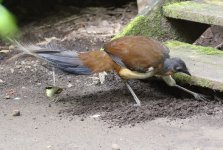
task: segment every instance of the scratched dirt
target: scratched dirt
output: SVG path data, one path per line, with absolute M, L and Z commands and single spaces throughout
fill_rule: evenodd
M 163 118 L 167 117 L 172 119 L 179 118 L 183 119 L 194 115 L 203 113 L 211 115 L 218 111 L 222 102 L 218 100 L 212 100 L 208 102 L 204 102 L 198 101 L 178 90 L 167 86 L 163 83 L 159 81 L 141 82 L 143 81 L 131 81 L 131 85 L 139 97 L 142 101 L 142 108 L 133 107 L 134 101 L 124 84 L 113 72 L 108 75 L 104 84 L 100 85 L 97 74 L 90 76 L 77 76 L 67 75 L 58 71 L 56 81 L 57 85 L 64 88 L 64 92 L 59 97 L 60 101 L 55 105 L 66 104 L 66 107 L 58 110 L 59 116 L 76 116 L 87 117 L 90 115 L 99 114 L 101 119 L 114 125 L 119 125 L 119 126 L 143 122 L 157 118 Z M 89 7 L 80 9 L 79 13 L 70 15 L 63 19 L 59 16 L 59 20 L 55 19 L 58 15 L 48 17 L 36 22 L 27 25 L 22 28 L 23 42 L 51 45 L 62 49 L 64 48 L 79 51 L 86 51 L 94 49 L 100 49 L 106 41 L 109 41 L 114 34 L 120 31 L 122 26 L 128 22 L 128 20 L 136 14 L 135 5 L 131 3 L 125 6 L 125 9 L 117 8 L 101 8 L 97 9 Z M 8 100 L 12 100 L 16 97 L 28 99 L 35 96 L 35 99 L 41 98 L 48 102 L 50 101 L 44 95 L 44 88 L 48 85 L 52 85 L 52 72 L 45 67 L 41 66 L 42 62 L 30 57 L 24 57 L 6 64 L 4 62 L 18 51 L 13 51 L 1 62 L 1 80 L 3 81 L 1 98 L 4 99 L 10 89 L 14 90 L 14 93 L 10 96 Z M 31 93 L 26 93 L 25 89 L 33 89 Z
M 0 149 L 36 149 L 90 149 L 94 150 L 103 149 L 111 149 L 111 145 L 115 143 L 119 144 L 124 149 L 134 150 L 163 149 L 216 149 L 222 146 L 222 122 L 222 113 L 223 107 L 221 98 L 222 94 L 212 91 L 188 86 L 188 88 L 204 94 L 209 94 L 217 96 L 208 102 L 197 101 L 190 96 L 177 89 L 169 87 L 161 81 L 154 80 L 148 81 L 131 81 L 130 84 L 142 102 L 142 107 L 138 108 L 133 106 L 134 102 L 129 92 L 122 81 L 113 73 L 109 73 L 106 77 L 105 83 L 101 85 L 98 79 L 98 75 L 86 76 L 75 76 L 56 71 L 56 85 L 63 88 L 64 90 L 59 97 L 59 103 L 51 102 L 44 94 L 44 88 L 52 84 L 52 72 L 45 67 L 42 62 L 31 57 L 23 57 L 5 64 L 5 61 L 17 53 L 17 51 L 13 51 L 2 56 L 0 67 L 0 133 Z M 136 13 L 136 6 L 131 3 L 122 8 L 97 9 L 91 8 L 82 9 L 79 14 L 71 14 L 65 17 L 62 15 L 57 20 L 58 14 L 27 25 L 22 28 L 23 34 L 22 42 L 29 42 L 41 44 L 50 44 L 58 47 L 70 49 L 78 51 L 87 51 L 93 49 L 100 49 L 105 41 L 109 41 Z M 21 111 L 21 116 L 17 117 L 12 117 L 12 112 L 17 109 Z M 195 135 L 193 140 L 189 140 L 192 135 L 185 131 L 189 130 Z M 8 46 L 2 45 L 6 50 Z

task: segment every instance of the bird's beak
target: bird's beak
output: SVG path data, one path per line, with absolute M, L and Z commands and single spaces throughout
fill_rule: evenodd
M 186 74 L 190 76 L 191 76 L 190 72 L 188 70 L 185 70 L 181 72 L 185 74 Z

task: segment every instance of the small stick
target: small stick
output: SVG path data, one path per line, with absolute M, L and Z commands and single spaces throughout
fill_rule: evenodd
M 55 87 L 56 83 L 55 79 L 56 81 L 55 76 L 55 67 L 52 68 L 53 72 L 53 84 Z
M 223 46 L 223 42 L 221 43 L 214 48 L 219 49 Z

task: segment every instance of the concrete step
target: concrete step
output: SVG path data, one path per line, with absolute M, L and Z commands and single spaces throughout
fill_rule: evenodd
M 172 18 L 191 21 L 196 22 L 213 25 L 223 26 L 223 7 L 222 3 L 221 3 L 216 0 L 212 0 L 212 1 L 207 0 L 202 2 L 196 1 L 189 1 L 174 3 L 164 6 L 163 9 L 164 16 L 171 18 Z
M 192 77 L 182 74 L 179 73 L 174 76 L 175 79 L 180 82 L 198 86 L 210 88 L 214 90 L 216 90 L 223 91 L 223 51 L 218 50 L 213 48 L 198 46 L 193 45 L 177 41 L 166 41 L 165 45 L 170 48 L 170 53 L 171 57 L 179 57 L 183 59 L 186 63 L 192 75 Z

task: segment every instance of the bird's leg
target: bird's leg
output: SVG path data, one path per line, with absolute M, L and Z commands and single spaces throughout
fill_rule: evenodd
M 196 99 L 204 101 L 208 99 L 204 98 L 206 97 L 202 95 L 192 91 L 180 86 L 181 85 L 177 85 L 175 80 L 170 76 L 162 76 L 162 78 L 165 82 L 166 83 L 170 86 L 173 86 L 178 88 L 194 96 L 195 98 Z
M 52 69 L 53 81 L 53 86 L 56 86 L 56 78 L 55 71 L 55 67 L 53 65 Z M 52 100 L 52 102 L 56 102 L 55 103 L 59 101 L 59 98 L 58 97 L 54 97 Z
M 53 81 L 53 82 L 54 87 L 56 83 L 55 74 L 55 67 L 53 65 L 52 69 Z
M 52 102 L 56 103 L 60 101 L 59 97 L 57 96 L 53 98 L 52 101 Z
M 53 81 L 53 85 L 54 87 L 56 83 L 55 74 L 55 69 L 53 65 L 52 70 Z M 54 97 L 52 101 L 53 102 L 57 102 L 59 100 Z
M 176 87 L 194 96 L 195 98 L 196 99 L 204 101 L 207 99 L 202 95 L 197 93 L 189 90 L 176 84 L 175 87 Z
M 145 79 L 153 76 L 154 74 L 154 68 L 152 67 L 147 69 L 149 70 L 145 73 L 142 73 L 134 71 L 132 71 L 126 68 L 122 68 L 118 73 L 122 79 Z M 132 88 L 129 86 L 131 85 L 129 85 L 127 80 L 125 80 L 125 84 L 128 89 L 131 93 L 133 97 L 136 102 L 137 103 L 133 106 L 141 106 L 141 103 L 139 99 Z
M 133 97 L 136 102 L 137 103 L 133 106 L 141 106 L 141 102 L 138 98 L 134 91 L 130 86 L 128 82 L 129 81 L 125 81 L 125 84 L 128 89 L 131 93 Z
M 108 74 L 105 72 L 101 72 L 100 74 L 99 72 L 99 76 L 98 74 L 99 78 L 100 84 L 104 84 L 105 80 L 105 78 Z

